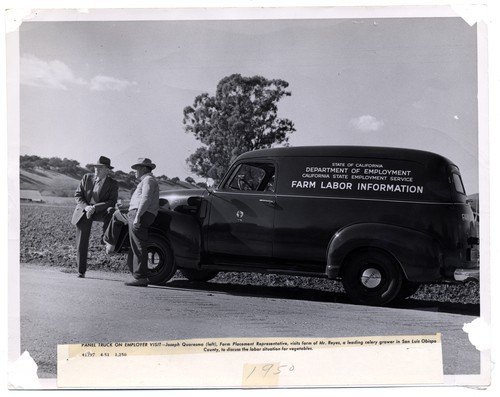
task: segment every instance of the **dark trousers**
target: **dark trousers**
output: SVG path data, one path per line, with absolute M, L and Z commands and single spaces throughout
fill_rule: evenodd
M 109 224 L 111 219 L 111 215 L 107 213 L 103 213 L 99 214 L 95 214 L 89 219 L 84 215 L 76 225 L 76 241 L 77 259 L 78 273 L 85 273 L 87 269 L 87 264 L 89 243 L 92 226 L 94 221 L 103 222 L 103 235 Z
M 116 247 L 124 226 L 128 226 L 127 214 L 122 213 L 120 210 L 116 210 L 113 214 L 106 230 L 105 230 L 103 238 L 105 242 L 110 244 Z
M 134 278 L 139 279 L 147 278 L 148 270 L 148 254 L 147 250 L 148 236 L 148 231 L 150 226 L 154 221 L 156 216 L 149 212 L 145 212 L 140 218 L 139 226 L 134 228 L 133 223 L 137 213 L 137 210 L 133 210 L 128 212 L 128 221 L 130 241 L 130 249 L 128 253 L 127 264 Z

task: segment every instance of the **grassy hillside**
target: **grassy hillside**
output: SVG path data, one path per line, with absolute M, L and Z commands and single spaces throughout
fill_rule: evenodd
M 20 190 L 38 190 L 45 197 L 73 197 L 75 191 L 78 186 L 80 179 L 54 171 L 43 169 L 36 169 L 32 170 L 20 169 Z M 159 179 L 160 190 L 184 189 L 195 188 L 197 187 L 186 182 L 178 181 L 178 182 L 166 179 Z M 119 199 L 129 199 L 133 188 L 129 181 L 123 180 L 116 178 L 119 183 Z
M 46 170 L 35 170 L 29 171 L 21 169 L 20 172 L 20 190 L 38 190 L 44 196 L 49 196 L 72 197 L 79 183 L 79 179 L 62 174 L 54 171 Z
M 471 207 L 472 207 L 474 211 L 479 213 L 479 207 L 480 203 L 479 199 L 479 195 L 480 194 L 476 193 L 468 196 L 469 199 L 472 200 Z

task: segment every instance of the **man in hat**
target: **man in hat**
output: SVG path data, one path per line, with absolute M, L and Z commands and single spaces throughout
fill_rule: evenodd
M 77 205 L 74 211 L 71 222 L 76 226 L 76 241 L 77 255 L 78 277 L 84 278 L 87 268 L 88 249 L 91 230 L 93 221 L 103 222 L 103 234 L 106 229 L 111 219 L 112 214 L 107 211 L 109 207 L 114 207 L 118 198 L 118 183 L 109 174 L 113 168 L 110 159 L 102 155 L 95 164 L 91 164 L 94 168 L 94 173 L 89 173 L 84 175 L 74 195 Z
M 147 277 L 148 269 L 148 255 L 147 251 L 148 235 L 149 226 L 153 223 L 157 215 L 159 208 L 159 186 L 157 181 L 151 172 L 157 167 L 149 158 L 139 158 L 137 162 L 130 167 L 135 170 L 136 176 L 140 181 L 130 200 L 128 215 L 128 221 L 130 240 L 130 249 L 128 253 L 127 263 L 133 277 L 132 281 L 126 283 L 126 285 L 133 286 L 147 286 L 149 281 Z

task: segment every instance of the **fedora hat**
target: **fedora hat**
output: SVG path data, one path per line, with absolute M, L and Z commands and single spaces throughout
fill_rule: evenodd
M 88 165 L 95 166 L 105 166 L 110 169 L 111 169 L 115 168 L 111 166 L 111 160 L 108 158 L 104 156 L 100 156 L 98 161 L 95 163 L 90 164 Z
M 156 165 L 148 158 L 138 158 L 137 163 L 133 164 L 131 167 L 132 169 L 136 169 L 137 167 L 142 166 L 148 167 L 152 170 L 156 168 Z

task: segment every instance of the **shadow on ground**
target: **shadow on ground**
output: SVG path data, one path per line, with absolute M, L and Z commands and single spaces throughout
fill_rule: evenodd
M 210 282 L 196 282 L 185 280 L 175 280 L 166 284 L 166 287 L 178 289 L 185 289 L 245 296 L 284 299 L 325 302 L 348 304 L 352 304 L 345 293 L 326 291 L 297 287 L 271 286 L 259 286 L 247 284 L 218 283 Z M 418 300 L 410 298 L 392 304 L 387 307 L 398 309 L 404 309 L 428 311 L 475 316 L 480 316 L 480 306 L 475 304 L 466 304 L 446 302 Z

